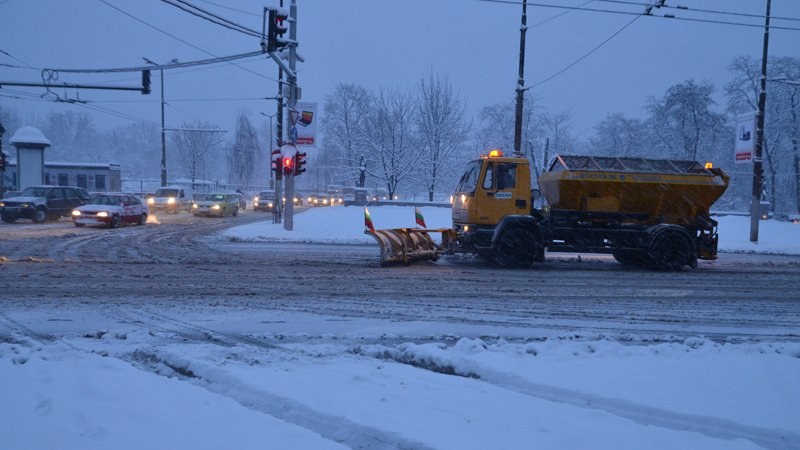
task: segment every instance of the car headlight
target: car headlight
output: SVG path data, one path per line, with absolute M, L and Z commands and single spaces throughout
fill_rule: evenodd
M 269 207 L 273 207 L 273 203 L 271 202 L 269 202 L 268 205 Z
M 100 211 L 102 212 L 98 212 L 97 215 L 99 217 L 108 217 L 109 215 L 109 213 L 105 211 Z
M 255 197 L 254 198 L 254 202 L 259 202 L 259 200 L 260 200 L 258 196 L 257 196 Z
M 81 212 L 76 210 L 73 210 L 71 214 L 74 216 L 80 216 L 81 214 Z
M 152 198 L 148 198 L 147 203 L 152 205 L 153 203 L 154 205 L 154 198 L 150 197 Z
M 171 197 L 169 199 L 168 197 L 167 203 L 170 204 L 174 204 L 175 202 L 175 198 Z
M 20 206 L 23 208 L 28 208 L 32 206 L 28 203 L 22 203 Z
M 6 205 L 2 202 L 0 202 L 0 207 L 4 207 Z
M 192 206 L 193 209 L 197 209 L 198 207 L 198 205 L 193 203 Z
M 220 209 L 220 205 L 216 204 L 212 206 L 211 209 L 218 210 Z

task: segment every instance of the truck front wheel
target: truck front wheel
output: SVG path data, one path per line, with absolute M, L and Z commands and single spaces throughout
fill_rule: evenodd
M 655 236 L 648 250 L 647 254 L 653 267 L 658 270 L 669 271 L 676 271 L 680 270 L 685 266 L 690 263 L 693 251 L 691 241 L 681 232 L 669 230 L 671 231 L 665 231 Z
M 494 256 L 495 262 L 502 267 L 511 268 L 527 268 L 531 266 L 537 258 L 539 251 L 540 244 L 533 232 L 523 228 L 512 228 L 503 233 L 499 240 L 496 242 Z

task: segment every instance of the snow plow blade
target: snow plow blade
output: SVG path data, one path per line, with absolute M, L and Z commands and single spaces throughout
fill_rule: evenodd
M 448 229 L 441 229 L 431 230 L 412 228 L 397 228 L 399 229 L 365 230 L 365 234 L 372 236 L 378 243 L 380 247 L 380 262 L 382 266 L 400 263 L 407 265 L 414 261 L 438 259 L 441 249 L 430 236 L 430 232 L 443 232 L 443 239 L 447 238 Z

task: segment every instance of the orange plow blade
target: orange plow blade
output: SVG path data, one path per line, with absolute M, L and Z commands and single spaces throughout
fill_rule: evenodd
M 400 228 L 396 229 L 366 230 L 365 233 L 375 238 L 380 247 L 381 266 L 399 263 L 407 265 L 414 261 L 425 260 L 437 260 L 441 249 L 431 237 L 429 232 L 441 232 L 445 230 L 430 230 L 411 228 Z

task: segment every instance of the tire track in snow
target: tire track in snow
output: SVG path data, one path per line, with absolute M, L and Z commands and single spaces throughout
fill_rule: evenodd
M 392 449 L 427 450 L 432 448 L 423 444 L 387 431 L 354 422 L 346 418 L 325 413 L 314 409 L 290 398 L 267 392 L 247 384 L 227 373 L 220 367 L 208 367 L 207 363 L 188 360 L 183 356 L 176 356 L 150 347 L 115 356 L 137 367 L 162 376 L 173 377 L 227 397 L 247 408 L 304 428 L 336 442 L 358 449 Z M 242 335 L 218 332 L 146 309 L 135 311 L 144 321 L 131 315 L 129 311 L 116 310 L 110 313 L 116 317 L 189 340 L 196 343 L 208 343 L 229 347 L 239 344 L 256 347 L 262 351 L 267 350 L 291 353 L 289 351 L 254 338 Z M 164 373 L 164 367 L 175 373 Z
M 441 358 L 437 361 L 431 361 L 426 358 L 421 359 L 402 350 L 381 352 L 367 351 L 356 351 L 357 354 L 372 356 L 378 359 L 389 360 L 442 374 L 476 378 L 499 388 L 508 390 L 549 402 L 572 405 L 580 408 L 600 410 L 635 422 L 647 426 L 654 426 L 673 430 L 698 433 L 713 438 L 725 440 L 745 439 L 767 449 L 776 450 L 800 450 L 800 434 L 781 429 L 773 429 L 743 424 L 727 419 L 679 412 L 643 405 L 627 400 L 603 396 L 534 382 L 509 374 L 473 365 L 467 373 L 461 370 L 458 365 L 446 358 Z M 442 366 L 449 370 L 443 371 Z
M 231 399 L 248 409 L 265 414 L 316 433 L 325 438 L 355 449 L 376 450 L 434 450 L 432 447 L 397 434 L 358 423 L 341 416 L 336 416 L 319 411 L 286 397 L 263 391 L 254 386 L 250 386 L 218 367 L 208 367 L 204 364 L 192 362 L 188 365 L 185 358 L 173 356 L 162 352 L 141 350 L 117 357 L 139 368 L 163 376 L 171 377 L 164 373 L 162 365 L 176 372 L 171 375 L 178 379 Z

